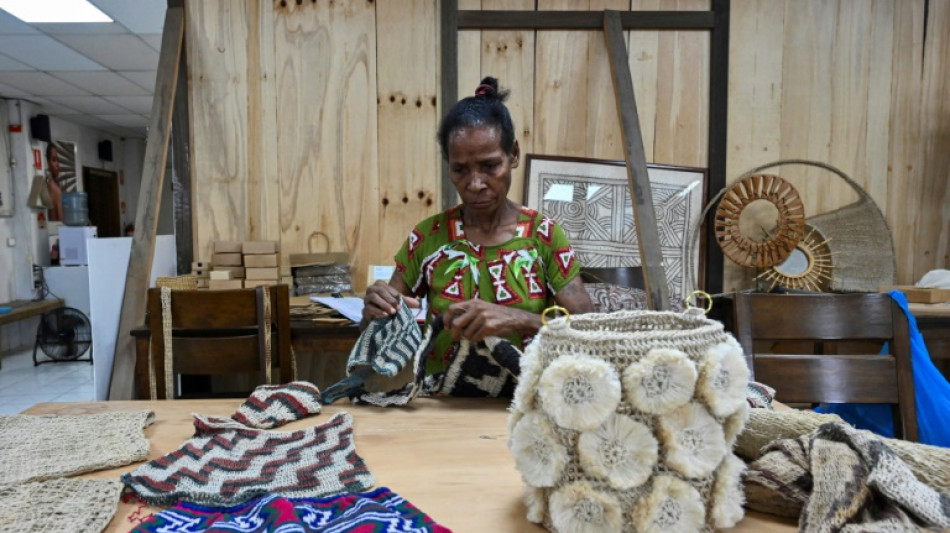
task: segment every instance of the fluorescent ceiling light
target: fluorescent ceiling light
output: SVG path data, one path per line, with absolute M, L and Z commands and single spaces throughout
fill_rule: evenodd
M 86 0 L 0 0 L 0 8 L 27 23 L 110 23 L 114 20 Z

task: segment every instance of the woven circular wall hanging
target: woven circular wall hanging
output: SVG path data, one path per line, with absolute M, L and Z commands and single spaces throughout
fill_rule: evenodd
M 806 234 L 798 243 L 795 250 L 783 261 L 764 271 L 757 278 L 767 281 L 770 285 L 769 290 L 780 287 L 817 292 L 827 292 L 831 291 L 832 273 L 834 267 L 833 256 L 829 244 L 830 239 L 825 238 L 823 234 L 815 228 L 806 223 L 805 228 Z
M 790 183 L 778 176 L 766 174 L 748 176 L 734 184 L 725 192 L 715 214 L 715 233 L 717 241 L 727 257 L 741 266 L 766 268 L 781 263 L 794 250 L 804 234 L 804 205 L 797 191 Z M 740 230 L 740 216 L 749 205 L 761 199 L 772 204 L 778 212 L 775 229 L 764 228 L 768 235 L 762 240 L 755 240 Z

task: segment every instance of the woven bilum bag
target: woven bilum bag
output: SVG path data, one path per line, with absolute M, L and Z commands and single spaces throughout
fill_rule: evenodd
M 720 323 L 705 318 L 700 309 L 689 309 L 685 313 L 633 311 L 560 317 L 549 321 L 526 349 L 521 362 L 521 373 L 511 408 L 508 444 L 525 484 L 524 500 L 530 520 L 558 532 L 675 532 L 706 531 L 734 526 L 743 516 L 743 497 L 740 478 L 745 466 L 731 451 L 747 417 L 746 391 L 749 374 L 741 348 Z

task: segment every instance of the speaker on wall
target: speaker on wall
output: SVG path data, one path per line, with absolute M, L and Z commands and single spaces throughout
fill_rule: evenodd
M 47 115 L 41 114 L 34 117 L 30 118 L 30 124 L 31 134 L 34 139 L 44 141 L 48 143 L 52 141 L 51 137 L 49 116 Z
M 112 142 L 109 140 L 104 140 L 98 143 L 98 151 L 99 159 L 103 161 L 112 161 L 113 159 Z

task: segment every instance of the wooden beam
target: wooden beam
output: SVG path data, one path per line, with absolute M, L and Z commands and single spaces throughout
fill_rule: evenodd
M 191 272 L 191 264 L 194 260 L 193 239 L 193 221 L 191 199 L 190 130 L 187 91 L 187 63 L 184 42 L 178 66 L 178 75 L 175 92 L 171 130 L 173 176 L 173 204 L 177 262 L 177 272 L 182 275 Z
M 183 7 L 174 7 L 166 10 L 160 55 L 148 134 L 131 252 L 126 280 L 122 310 L 117 335 L 109 392 L 109 400 L 132 400 L 133 393 L 135 357 L 134 342 L 129 331 L 145 322 L 146 299 L 154 250 L 155 236 L 161 199 L 179 70 L 183 39 L 184 23 Z
M 486 29 L 583 30 L 599 30 L 603 28 L 603 16 L 601 11 L 535 11 L 463 10 L 457 12 L 458 23 L 457 27 L 461 30 Z M 628 11 L 619 13 L 621 27 L 625 30 L 640 29 L 688 30 L 693 29 L 710 29 L 714 27 L 714 13 L 707 11 Z
M 441 66 L 441 82 L 439 116 L 443 116 L 456 101 L 458 97 L 458 19 L 459 13 L 457 0 L 441 0 L 440 5 L 441 11 L 440 24 Z M 441 164 L 441 202 L 443 210 L 449 209 L 456 204 L 456 190 L 449 178 L 448 162 L 443 157 Z
M 618 111 L 620 117 L 629 186 L 634 208 L 634 218 L 648 307 L 654 310 L 668 310 L 670 305 L 670 292 L 662 261 L 662 255 L 647 168 L 635 97 L 621 21 L 620 12 L 608 10 L 602 14 L 604 36 L 609 58 Z
M 714 0 L 712 5 L 715 16 L 715 24 L 710 35 L 710 59 L 708 145 L 707 153 L 708 161 L 708 177 L 707 194 L 714 194 L 726 186 L 728 103 L 728 68 L 730 29 L 730 0 Z M 706 255 L 704 279 L 696 280 L 708 294 L 717 294 L 723 292 L 724 257 L 713 230 L 715 221 L 715 210 L 710 210 L 705 223 L 705 244 L 700 252 Z

